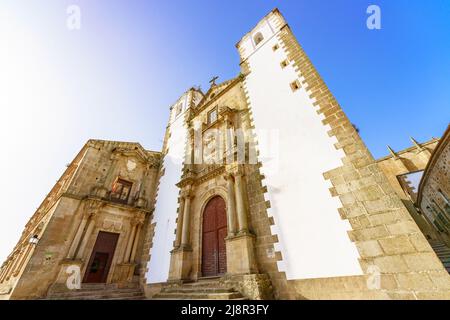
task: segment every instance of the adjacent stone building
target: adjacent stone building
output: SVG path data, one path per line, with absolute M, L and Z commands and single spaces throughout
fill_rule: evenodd
M 172 106 L 161 153 L 144 150 L 139 144 L 91 140 L 82 150 L 31 220 L 19 243 L 0 271 L 0 286 L 6 298 L 25 299 L 47 297 L 67 297 L 73 291 L 84 294 L 91 283 L 106 284 L 118 289 L 138 284 L 148 298 L 205 298 L 228 299 L 244 297 L 255 299 L 450 299 L 450 277 L 417 224 L 402 191 L 390 178 L 407 172 L 376 161 L 298 43 L 280 12 L 274 9 L 236 44 L 241 60 L 241 72 L 236 78 L 217 84 L 214 77 L 207 93 L 195 88 L 188 89 Z M 79 267 L 82 289 L 71 288 L 73 271 Z
M 143 255 L 148 255 L 149 248 L 144 239 L 148 237 L 149 222 L 154 204 L 153 200 L 156 191 L 161 153 L 144 150 L 140 144 L 94 140 L 89 140 L 72 162 L 28 223 L 18 243 L 1 268 L 0 287 L 3 298 L 20 299 L 44 298 L 50 291 L 66 287 L 68 274 L 66 268 L 71 267 L 70 274 L 79 266 L 83 283 L 116 283 L 139 282 L 140 268 L 145 268 L 145 260 L 141 259 Z
M 450 125 L 442 137 L 425 169 L 422 179 L 419 186 L 417 201 L 417 206 L 424 217 L 437 230 L 438 236 L 438 240 L 440 240 L 450 247 L 450 178 L 449 174 L 450 160 Z M 450 254 L 447 262 L 450 269 Z

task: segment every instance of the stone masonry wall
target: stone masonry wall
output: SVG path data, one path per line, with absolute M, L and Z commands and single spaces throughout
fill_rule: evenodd
M 330 190 L 331 196 L 338 196 L 344 206 L 340 209 L 341 218 L 349 221 L 353 230 L 348 232 L 350 239 L 355 242 L 361 257 L 360 262 L 365 274 L 369 275 L 371 270 L 378 270 L 381 274 L 381 291 L 390 299 L 407 299 L 450 298 L 450 277 L 447 273 L 388 181 L 377 165 L 355 129 L 348 119 L 292 33 L 287 24 L 278 35 L 281 45 L 288 53 L 288 57 L 294 64 L 302 83 L 310 93 L 311 98 L 315 98 L 318 113 L 324 115 L 323 124 L 331 127 L 329 136 L 335 136 L 338 142 L 335 147 L 343 150 L 346 156 L 342 159 L 343 165 L 324 174 L 324 178 L 331 181 L 333 186 Z

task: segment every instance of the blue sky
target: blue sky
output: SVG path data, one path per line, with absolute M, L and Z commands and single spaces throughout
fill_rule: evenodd
M 446 0 L 370 0 L 325 0 L 263 1 L 259 0 L 197 1 L 28 0 L 3 0 L 0 5 L 0 106 L 2 113 L 0 132 L 7 156 L 1 160 L 5 182 L 1 190 L 0 261 L 5 257 L 17 240 L 25 223 L 77 152 L 89 138 L 94 138 L 140 142 L 147 149 L 160 150 L 168 115 L 168 108 L 189 86 L 198 85 L 207 90 L 209 78 L 217 75 L 223 81 L 239 74 L 239 57 L 234 44 L 274 7 L 279 7 L 301 44 L 353 123 L 359 127 L 362 137 L 376 158 L 387 155 L 387 143 L 397 150 L 410 146 L 409 136 L 424 141 L 442 134 L 450 120 L 450 2 Z M 382 13 L 382 30 L 372 31 L 366 28 L 366 8 L 371 4 L 380 5 Z M 67 5 L 76 4 L 81 8 L 81 30 L 69 31 L 66 26 Z

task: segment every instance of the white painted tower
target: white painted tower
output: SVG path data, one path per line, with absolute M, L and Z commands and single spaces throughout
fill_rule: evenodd
M 199 102 L 201 97 L 199 93 L 194 89 L 190 89 L 178 99 L 176 103 L 171 106 L 170 111 L 169 123 L 166 130 L 166 135 L 163 147 L 163 152 L 164 156 L 156 201 L 155 209 L 152 222 L 155 226 L 153 241 L 153 245 L 150 251 L 150 260 L 148 264 L 148 271 L 146 275 L 147 283 L 159 283 L 167 281 L 170 267 L 170 251 L 172 250 L 175 237 L 176 222 L 178 205 L 179 189 L 176 185 L 180 180 L 185 159 L 186 149 L 186 145 L 188 137 L 187 118 L 189 112 L 189 108 Z
M 287 279 L 300 279 L 358 275 L 362 274 L 358 259 L 359 255 L 355 246 L 350 240 L 347 231 L 351 229 L 349 223 L 341 218 L 337 209 L 343 206 L 338 198 L 333 198 L 329 191 L 331 184 L 325 180 L 323 174 L 332 169 L 342 166 L 342 159 L 346 154 L 334 147 L 337 142 L 336 137 L 331 137 L 326 133 L 332 128 L 322 123 L 323 116 L 318 114 L 314 104 L 315 100 L 302 85 L 303 77 L 288 59 L 287 49 L 280 36 L 287 23 L 278 11 L 274 10 L 256 25 L 253 30 L 244 36 L 237 45 L 241 58 L 243 72 L 246 73 L 244 86 L 256 133 L 265 131 L 279 136 L 278 150 L 267 150 L 271 145 L 259 144 L 259 154 L 277 154 L 276 167 L 269 159 L 260 158 L 262 165 L 261 170 L 265 177 L 264 183 L 267 187 L 266 200 L 270 201 L 271 207 L 267 212 L 274 218 L 275 224 L 272 228 L 272 233 L 278 235 L 279 242 L 277 250 L 281 251 L 283 260 L 278 262 L 279 270 L 286 272 Z

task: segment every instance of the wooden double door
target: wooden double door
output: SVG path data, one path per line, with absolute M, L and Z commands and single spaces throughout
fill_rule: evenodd
M 105 283 L 110 269 L 116 247 L 119 236 L 119 234 L 115 233 L 103 232 L 99 232 L 86 270 L 85 275 L 83 282 L 86 283 Z
M 202 240 L 202 276 L 207 277 L 220 275 L 226 273 L 226 253 L 225 238 L 227 235 L 227 221 L 225 201 L 222 197 L 216 196 L 208 202 L 204 210 L 203 217 Z

